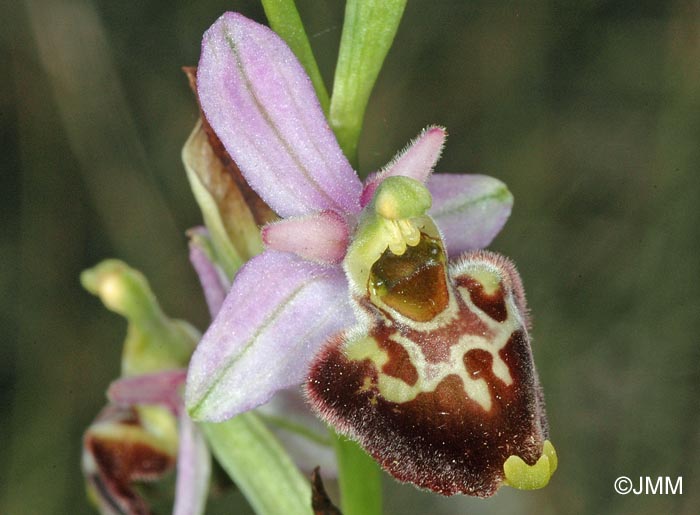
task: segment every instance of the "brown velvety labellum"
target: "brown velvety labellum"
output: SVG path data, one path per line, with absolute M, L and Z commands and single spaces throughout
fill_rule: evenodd
M 308 397 L 317 412 L 340 432 L 356 440 L 391 474 L 398 479 L 446 495 L 459 493 L 482 497 L 492 496 L 504 482 L 503 464 L 511 455 L 519 456 L 529 465 L 535 464 L 541 455 L 548 428 L 524 318 L 524 296 L 515 291 L 514 269 L 503 257 L 479 251 L 449 266 L 448 301 L 440 314 L 427 321 L 401 319 L 371 301 L 371 296 L 354 298 L 357 306 L 364 311 L 370 321 L 364 332 L 356 329 L 333 337 L 314 360 L 307 384 Z M 404 284 L 399 269 L 410 277 L 430 266 L 412 261 L 410 253 L 403 264 L 388 256 L 373 272 L 383 280 L 382 286 L 391 291 Z M 377 295 L 385 302 L 386 295 Z
M 95 423 L 84 435 L 84 455 L 83 466 L 88 484 L 92 486 L 100 502 L 115 512 L 130 515 L 147 515 L 151 513 L 148 504 L 135 487 L 134 483 L 141 481 L 145 482 L 158 480 L 175 467 L 175 456 L 153 444 L 150 435 L 140 430 L 141 422 L 137 412 L 132 408 L 123 408 L 110 405 L 101 412 Z M 108 426 L 112 430 L 107 434 L 99 434 L 100 426 Z
M 516 334 L 503 352 L 513 366 L 515 383 L 510 387 L 493 378 L 490 371 L 480 370 L 488 379 L 495 403 L 488 414 L 464 394 L 462 381 L 456 375 L 448 375 L 433 391 L 420 393 L 413 401 L 398 403 L 386 401 L 375 386 L 367 389 L 367 377 L 374 386 L 377 374 L 368 362 L 354 362 L 347 359 L 341 349 L 342 340 L 338 340 L 332 349 L 327 350 L 311 371 L 308 388 L 313 402 L 328 421 L 360 443 L 386 470 L 398 479 L 446 495 L 460 493 L 483 497 L 492 496 L 503 482 L 503 462 L 514 453 L 531 465 L 539 458 L 544 437 L 539 418 L 530 416 L 539 412 L 540 406 L 529 362 L 522 363 L 522 354 L 529 354 L 523 335 Z
M 150 479 L 159 477 L 174 465 L 174 461 L 172 457 L 162 451 L 142 442 L 131 442 L 92 437 L 88 444 L 102 472 L 116 479 L 132 480 L 137 479 Z

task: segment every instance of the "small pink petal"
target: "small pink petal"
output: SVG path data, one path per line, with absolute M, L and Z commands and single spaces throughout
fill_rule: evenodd
M 223 273 L 210 259 L 206 252 L 198 243 L 197 238 L 191 238 L 189 245 L 190 251 L 189 255 L 190 261 L 198 276 L 212 318 L 217 314 L 225 298 L 227 292 L 230 287 Z M 192 233 L 206 233 L 206 229 L 200 227 L 192 229 Z
M 192 357 L 189 368 L 185 396 L 187 408 L 195 420 L 221 421 L 267 402 L 276 391 L 300 384 L 304 379 L 308 364 L 318 349 L 329 336 L 354 323 L 354 315 L 348 301 L 347 282 L 341 267 L 315 264 L 289 253 L 268 250 L 248 262 L 240 271 L 219 313 L 204 336 Z
M 211 458 L 203 434 L 183 409 L 179 417 L 179 441 L 175 498 L 173 515 L 199 515 L 204 513 L 207 498 L 211 466 Z
M 122 407 L 127 407 L 139 404 L 158 404 L 167 406 L 175 413 L 179 411 L 182 402 L 178 387 L 184 383 L 186 376 L 186 369 L 174 369 L 155 373 L 123 378 L 112 382 L 107 393 L 108 399 L 113 403 Z
M 262 230 L 263 242 L 267 248 L 285 252 L 290 252 L 308 260 L 332 263 L 337 263 L 341 262 L 346 252 L 349 236 L 349 229 L 343 217 L 332 211 L 325 211 L 304 217 L 289 218 L 266 225 Z
M 429 214 L 435 221 L 443 235 L 449 257 L 455 257 L 465 251 L 484 248 L 489 245 L 505 224 L 511 212 L 514 198 L 504 183 L 494 178 L 482 175 L 434 174 L 427 180 L 427 186 L 434 198 Z
M 377 187 L 385 178 L 393 176 L 406 176 L 425 183 L 440 157 L 447 134 L 443 127 L 432 126 L 423 130 L 421 134 L 409 143 L 406 148 L 397 154 L 392 161 L 379 172 L 369 177 L 366 182 L 360 200 L 361 206 L 366 206 L 371 200 Z
M 353 213 L 359 211 L 360 182 L 341 150 L 322 112 L 310 80 L 289 47 L 270 29 L 235 13 L 225 13 L 204 35 L 197 77 L 197 84 L 200 103 L 207 120 L 252 187 L 280 216 L 298 216 L 328 209 Z

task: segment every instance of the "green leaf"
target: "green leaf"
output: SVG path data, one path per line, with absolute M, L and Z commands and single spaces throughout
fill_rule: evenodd
M 339 472 L 339 482 L 341 493 L 341 510 L 344 515 L 382 515 L 381 471 L 377 463 L 361 449 L 358 444 L 342 436 L 333 433 Z
M 311 491 L 309 483 L 294 464 L 276 439 L 254 412 L 247 412 L 222 423 L 206 423 L 201 425 L 213 453 L 219 462 L 243 493 L 252 507 L 258 515 L 309 515 L 311 511 Z
M 263 7 L 271 27 L 289 46 L 304 67 L 311 80 L 324 113 L 328 116 L 329 106 L 329 96 L 315 58 L 302 22 L 293 0 L 262 0 Z
M 371 92 L 384 60 L 393 41 L 406 4 L 406 0 L 347 0 L 344 23 L 334 81 L 330 108 L 329 121 L 344 152 L 352 163 L 356 163 L 357 147 L 362 127 L 364 114 Z

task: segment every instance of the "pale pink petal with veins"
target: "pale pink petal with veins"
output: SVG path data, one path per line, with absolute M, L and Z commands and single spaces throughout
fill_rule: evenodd
M 269 224 L 262 229 L 263 242 L 267 248 L 292 253 L 309 260 L 331 263 L 340 263 L 345 255 L 349 237 L 349 228 L 343 217 L 332 211 L 325 211 L 302 217 L 293 217 Z

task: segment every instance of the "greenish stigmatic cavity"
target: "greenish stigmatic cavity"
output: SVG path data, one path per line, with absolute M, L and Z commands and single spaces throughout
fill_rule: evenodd
M 345 266 L 352 289 L 361 291 L 367 283 L 370 268 L 377 262 L 388 248 L 396 251 L 398 255 L 402 254 L 408 246 L 416 246 L 419 242 L 420 234 L 424 233 L 431 238 L 439 238 L 439 233 L 426 213 L 431 206 L 432 198 L 426 187 L 416 180 L 405 177 L 389 177 L 380 184 L 370 205 L 364 210 L 345 258 Z

